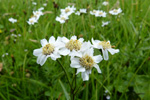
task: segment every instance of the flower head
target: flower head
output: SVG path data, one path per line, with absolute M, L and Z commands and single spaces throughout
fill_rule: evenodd
M 76 14 L 74 15 L 80 15 L 80 12 L 78 11 L 74 13 Z
M 114 9 L 109 11 L 109 13 L 113 15 L 117 15 L 122 12 L 121 8 L 117 8 L 119 9 Z
M 110 43 L 110 41 L 105 41 L 93 40 L 93 37 L 92 39 L 93 47 L 98 49 L 102 49 L 103 57 L 104 55 L 104 60 L 108 60 L 109 59 L 108 54 L 108 50 L 112 55 L 119 52 L 119 49 L 113 49 Z
M 61 39 L 59 36 L 56 41 L 55 39 L 52 35 L 49 40 L 48 42 L 46 39 L 42 39 L 41 42 L 42 47 L 40 49 L 36 49 L 33 51 L 33 55 L 37 56 L 38 58 L 37 59 L 37 63 L 41 65 L 42 66 L 46 61 L 49 56 L 52 60 L 56 60 L 56 59 L 61 57 L 59 53 L 58 52 L 59 50 L 63 45 L 61 41 Z
M 109 4 L 109 2 L 105 1 L 101 4 L 105 6 Z
M 80 9 L 80 13 L 87 13 L 87 10 L 85 9 Z
M 108 21 L 104 22 L 103 20 L 102 22 L 102 27 L 103 27 L 109 24 L 111 22 Z
M 91 15 L 95 15 L 97 12 L 97 10 L 92 10 L 94 11 L 90 11 L 90 13 Z
M 97 17 L 106 17 L 106 12 L 102 11 L 103 10 L 98 10 L 95 15 Z
M 27 20 L 27 23 L 30 25 L 34 25 L 34 23 L 37 23 L 37 19 L 35 17 L 31 17 L 28 22 Z
M 11 18 L 9 18 L 9 21 L 13 23 L 17 22 L 17 19 Z
M 62 15 L 61 14 L 59 18 L 57 15 L 56 20 L 57 22 L 58 20 L 61 24 L 65 23 L 65 21 L 69 19 L 68 16 L 69 15 L 63 14 Z
M 81 53 L 84 52 L 84 51 L 92 46 L 89 42 L 82 42 L 85 40 L 82 38 L 77 39 L 77 37 L 76 36 L 72 36 L 70 40 L 65 37 L 62 37 L 62 42 L 63 42 L 65 46 L 60 49 L 60 54 L 63 55 L 68 55 L 72 57 L 77 56 L 81 56 Z
M 34 17 L 38 20 L 39 19 L 42 14 L 43 16 L 43 12 L 40 10 L 36 11 L 33 11 L 33 13 Z
M 80 73 L 81 71 L 82 73 L 82 77 L 83 81 L 85 81 L 89 80 L 89 74 L 91 74 L 92 68 L 95 67 L 97 69 L 98 73 L 101 73 L 101 71 L 97 63 L 100 63 L 98 62 L 102 61 L 102 56 L 101 55 L 93 56 L 94 51 L 93 48 L 89 48 L 91 49 L 88 49 L 84 52 L 83 52 L 81 56 L 77 56 L 72 58 L 71 61 L 70 67 L 71 66 L 73 68 L 77 68 L 77 73 L 76 74 Z
M 64 9 L 61 9 L 61 14 L 65 14 L 69 16 L 70 15 L 75 12 L 76 8 L 73 6 L 71 7 L 69 6 Z

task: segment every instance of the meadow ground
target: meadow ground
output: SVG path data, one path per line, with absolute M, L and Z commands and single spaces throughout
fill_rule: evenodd
M 32 0 L 0 0 L 0 71 L 0 100 L 64 100 L 68 99 L 83 100 L 108 100 L 106 99 L 115 100 L 149 100 L 150 96 L 150 25 L 150 0 L 117 0 L 108 0 L 109 4 L 106 6 L 102 5 L 103 0 L 34 0 L 37 4 L 35 5 Z M 36 63 L 37 57 L 33 55 L 33 50 L 41 47 L 40 40 L 44 38 L 49 39 L 49 37 L 54 36 L 55 38 L 64 36 L 68 38 L 74 35 L 84 38 L 85 41 L 89 41 L 93 38 L 97 40 L 110 40 L 111 44 L 115 46 L 115 50 L 119 48 L 120 52 L 113 55 L 109 54 L 109 60 L 107 61 L 103 60 L 98 64 L 102 72 L 100 75 L 94 67 L 88 81 L 83 81 L 80 72 L 77 76 L 75 73 L 77 69 L 69 67 L 71 62 L 69 56 L 62 56 L 59 60 L 66 71 L 65 73 L 58 62 L 48 58 L 43 67 Z M 60 14 L 60 10 L 70 5 L 75 5 L 77 10 L 83 8 L 87 9 L 87 13 L 79 15 L 71 14 L 68 20 L 63 24 L 55 20 Z M 41 7 L 44 7 L 43 13 L 44 13 L 34 25 L 30 25 L 26 22 L 33 16 L 33 12 Z M 101 17 L 96 17 L 88 13 L 93 9 L 97 10 L 99 9 L 105 11 L 107 14 L 105 18 Z M 109 11 L 116 8 L 121 8 L 122 12 L 116 16 L 109 14 Z M 111 21 L 108 25 L 102 27 L 102 21 Z M 9 22 L 10 17 L 17 19 L 17 22 L 13 23 Z M 66 76 L 66 72 L 71 83 L 72 90 L 70 87 Z M 95 51 L 95 54 L 99 54 L 99 51 Z

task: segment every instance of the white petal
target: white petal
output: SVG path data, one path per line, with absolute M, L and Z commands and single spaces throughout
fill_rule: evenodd
M 54 54 L 50 54 L 52 55 L 48 55 L 50 56 L 52 60 L 56 60 L 57 59 Z
M 102 48 L 102 52 L 103 54 L 104 60 L 108 60 L 109 59 L 108 55 L 108 51 L 105 49 L 104 51 Z
M 85 40 L 83 38 L 79 38 L 81 39 L 78 39 L 81 43 Z
M 113 49 L 111 48 L 107 50 L 112 54 L 112 55 L 119 52 L 119 49 Z
M 92 37 L 92 43 L 94 48 L 98 48 L 99 49 L 98 47 L 100 42 L 99 40 L 94 40 Z
M 72 36 L 71 39 L 76 40 L 77 38 L 77 36 Z
M 62 41 L 65 43 L 69 42 L 69 39 L 65 38 L 67 37 L 62 37 Z
M 71 61 L 71 65 L 79 65 L 79 58 L 72 58 Z
M 96 65 L 95 63 L 94 67 L 97 69 L 98 73 L 101 73 L 101 71 L 97 63 Z
M 87 75 L 88 74 L 91 74 L 92 70 L 91 68 L 90 70 L 86 70 Z
M 52 35 L 49 39 L 49 43 L 55 43 L 55 37 L 53 36 Z
M 42 54 L 40 54 L 37 59 L 37 64 L 40 64 Z
M 86 71 L 84 67 L 81 67 L 77 69 L 77 73 L 75 74 L 78 74 L 80 72 L 85 72 Z
M 45 55 L 44 55 L 42 59 L 41 60 L 40 64 L 41 66 L 46 62 L 47 58 Z
M 96 55 L 98 56 L 93 56 L 93 58 L 96 64 L 97 63 L 98 63 L 103 60 L 102 56 L 100 55 Z
M 74 51 L 70 52 L 69 56 L 74 57 L 74 56 L 81 57 L 82 57 L 82 53 L 80 52 L 75 51 L 77 50 L 72 50 Z
M 47 41 L 46 39 L 42 39 L 41 41 L 41 45 L 44 46 L 49 43 Z
M 33 52 L 34 57 L 35 56 L 40 56 L 38 55 L 42 54 L 42 49 L 35 49 Z
M 85 71 L 84 73 L 83 71 L 82 76 L 83 81 L 88 81 L 89 79 L 89 73 L 88 75 Z
M 89 42 L 84 42 L 82 45 L 81 49 L 80 50 L 80 51 L 84 52 L 83 51 L 87 50 L 92 47 L 91 43 L 88 41 Z
M 59 50 L 59 52 L 60 54 L 65 56 L 69 54 L 70 52 L 70 50 L 66 48 L 63 48 Z

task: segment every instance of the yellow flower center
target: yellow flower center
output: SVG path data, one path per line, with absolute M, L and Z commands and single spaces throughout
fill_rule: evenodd
M 115 9 L 114 8 L 113 12 L 116 13 L 119 11 Z
M 61 20 L 65 20 L 65 18 L 63 17 L 61 17 Z
M 80 66 L 81 64 L 84 68 L 85 67 L 86 70 L 88 70 L 92 68 L 95 63 L 91 56 L 90 56 L 86 54 L 87 55 L 85 55 L 81 58 L 79 60 Z
M 80 50 L 82 43 L 80 41 L 71 39 L 67 44 L 66 42 L 66 48 L 72 51 L 72 50 L 76 50 L 76 51 Z
M 100 46 L 101 44 L 104 50 L 107 49 L 111 48 L 111 44 L 110 43 L 105 41 L 101 41 L 99 44 Z
M 103 15 L 103 12 L 99 12 L 99 15 Z
M 51 44 L 49 43 L 47 44 L 42 48 L 44 56 L 45 55 L 51 55 L 49 54 L 53 53 L 55 47 Z
M 70 12 L 70 10 L 71 9 L 67 8 L 65 10 L 66 13 Z

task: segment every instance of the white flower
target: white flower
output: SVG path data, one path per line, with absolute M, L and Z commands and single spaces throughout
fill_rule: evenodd
M 17 22 L 17 19 L 11 18 L 9 18 L 9 21 L 13 23 Z
M 19 37 L 21 37 L 21 34 L 18 34 Z
M 97 17 L 106 17 L 106 12 L 102 11 L 103 10 L 98 10 L 95 15 Z
M 37 63 L 41 65 L 42 66 L 46 61 L 49 56 L 52 60 L 56 60 L 56 59 L 61 57 L 59 53 L 58 52 L 60 47 L 64 46 L 63 45 L 61 42 L 61 38 L 59 36 L 56 41 L 55 39 L 52 35 L 49 39 L 49 41 L 45 40 L 47 39 L 42 39 L 41 42 L 42 47 L 40 49 L 36 49 L 33 51 L 33 55 L 37 56 L 38 58 L 37 59 Z
M 109 13 L 113 15 L 117 15 L 122 12 L 121 8 L 117 8 L 119 9 L 114 9 L 109 11 Z
M 85 9 L 80 9 L 80 13 L 87 13 L 87 10 Z
M 33 5 L 37 5 L 37 3 L 36 2 L 32 2 Z
M 71 7 L 69 6 L 64 9 L 61 9 L 61 14 L 67 14 L 68 16 L 75 12 L 76 8 L 73 6 Z
M 56 20 L 57 22 L 58 20 L 61 24 L 65 23 L 65 21 L 69 19 L 68 16 L 69 15 L 64 14 L 62 16 L 61 14 L 59 18 L 57 15 Z
M 85 52 L 84 51 L 80 57 L 75 57 L 71 59 L 71 64 L 69 65 L 73 68 L 77 68 L 77 73 L 76 74 L 78 74 L 80 72 L 82 72 L 82 77 L 83 81 L 85 81 L 89 80 L 89 74 L 91 74 L 92 68 L 95 67 L 97 69 L 98 73 L 101 73 L 101 71 L 97 63 L 99 63 L 103 59 L 101 55 L 93 56 L 94 51 L 93 48 L 89 48 L 91 49 L 87 49 Z
M 43 6 L 47 6 L 47 3 L 44 3 Z
M 30 25 L 34 25 L 34 23 L 37 23 L 37 19 L 35 17 L 31 17 L 28 22 L 27 20 L 27 23 Z
M 102 27 L 103 27 L 109 24 L 111 22 L 108 21 L 104 22 L 103 20 L 102 22 Z
M 107 1 L 105 1 L 101 4 L 105 6 L 109 4 Z
M 108 50 L 112 55 L 119 52 L 119 49 L 113 49 L 110 43 L 110 41 L 105 41 L 93 40 L 93 37 L 92 39 L 93 47 L 98 49 L 102 49 L 103 57 L 104 55 L 104 60 L 108 60 L 109 59 L 108 54 Z
M 97 10 L 92 10 L 94 11 L 90 11 L 90 13 L 91 15 L 95 15 L 97 12 Z
M 70 57 L 73 58 L 75 56 L 81 56 L 81 53 L 90 48 L 91 47 L 92 47 L 91 43 L 89 42 L 84 42 L 83 44 L 84 39 L 82 38 L 77 39 L 77 36 L 72 36 L 70 40 L 65 37 L 62 37 L 62 41 L 64 44 L 64 48 L 63 46 L 60 50 L 60 54 L 65 56 L 66 55 L 72 56 Z
M 74 13 L 76 14 L 74 15 L 80 15 L 80 12 L 78 11 Z
M 38 20 L 39 19 L 42 14 L 43 16 L 43 12 L 40 10 L 36 11 L 33 11 L 33 13 L 34 17 Z
M 106 97 L 107 100 L 110 100 L 110 96 L 108 94 Z
M 44 10 L 44 7 L 42 7 L 37 10 L 40 11 Z

